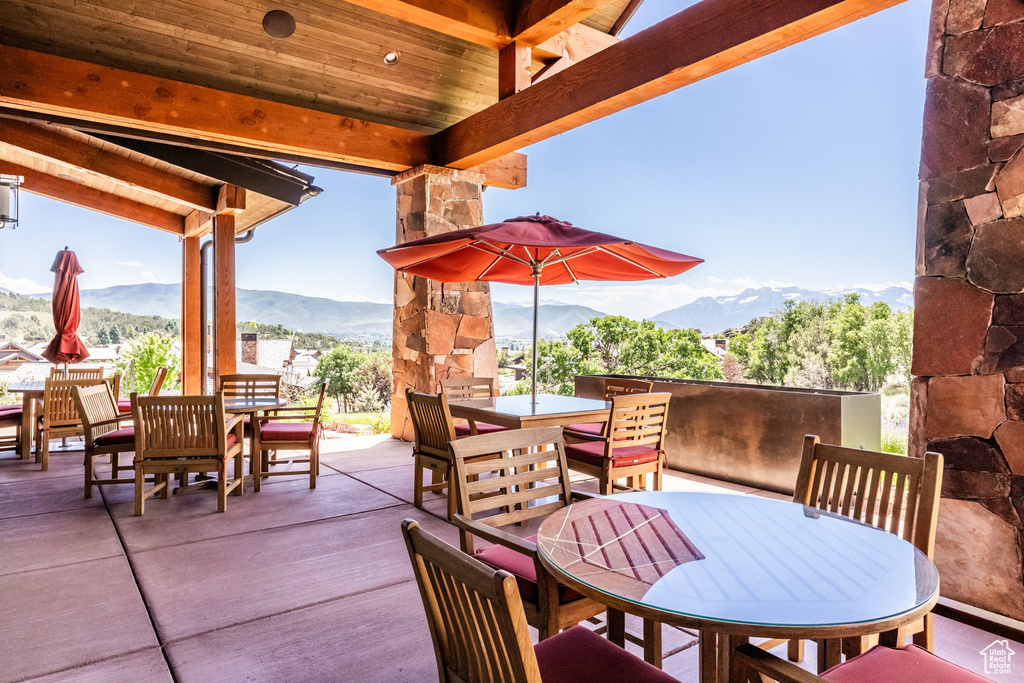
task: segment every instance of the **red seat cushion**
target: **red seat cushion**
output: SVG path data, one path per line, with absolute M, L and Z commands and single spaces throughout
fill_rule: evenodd
M 134 445 L 135 440 L 134 427 L 128 427 L 109 432 L 94 439 L 94 446 L 99 447 L 123 444 L 130 444 Z
M 890 683 L 981 683 L 989 680 L 949 662 L 915 645 L 911 645 L 901 649 L 877 646 L 866 652 L 828 670 L 821 677 L 830 683 L 867 683 L 883 680 Z
M 614 467 L 621 467 L 657 461 L 660 451 L 648 445 L 617 448 L 613 452 L 612 462 Z M 605 443 L 603 440 L 576 444 L 566 444 L 565 449 L 566 457 L 599 467 L 603 465 L 605 458 Z
M 533 561 L 530 557 L 501 545 L 492 545 L 476 553 L 475 557 L 492 568 L 505 570 L 514 575 L 516 578 L 520 593 L 523 599 L 532 603 L 538 603 L 538 591 L 536 569 Z M 584 597 L 569 587 L 559 583 L 559 603 L 567 603 Z M 537 536 L 530 536 L 526 540 L 535 542 Z
M 502 426 L 481 422 L 477 422 L 476 424 L 478 436 L 479 435 L 491 433 L 508 430 L 507 428 Z M 472 436 L 471 427 L 467 424 L 455 425 L 455 430 L 457 437 Z
M 20 421 L 23 416 L 23 412 L 21 404 L 16 406 L 0 406 L 0 420 L 15 420 Z
M 543 683 L 679 683 L 676 679 L 586 628 L 578 625 L 542 641 L 534 647 Z
M 313 423 L 309 422 L 285 422 L 269 422 L 262 425 L 260 431 L 262 441 L 309 441 L 312 436 Z
M 118 403 L 118 409 L 120 413 L 131 413 L 131 402 L 130 398 L 128 399 L 119 399 L 117 403 Z
M 604 423 L 583 423 L 568 425 L 563 429 L 567 432 L 574 432 L 597 436 L 601 436 L 604 428 Z

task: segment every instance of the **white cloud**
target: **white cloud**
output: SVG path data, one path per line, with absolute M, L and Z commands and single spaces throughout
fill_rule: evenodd
M 0 287 L 22 294 L 38 294 L 52 292 L 52 286 L 45 286 L 26 278 L 12 278 L 6 276 L 0 271 Z
M 128 267 L 142 267 L 142 263 L 135 261 L 120 261 L 115 263 L 118 265 Z
M 154 283 L 152 282 L 157 282 L 157 278 L 156 278 L 155 274 L 149 271 L 143 271 L 141 274 L 145 282 Z

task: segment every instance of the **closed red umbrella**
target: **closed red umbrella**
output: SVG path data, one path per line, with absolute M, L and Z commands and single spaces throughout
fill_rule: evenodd
M 79 264 L 75 253 L 65 248 L 57 256 L 50 271 L 55 273 L 52 307 L 56 335 L 41 355 L 54 363 L 78 363 L 89 356 L 87 349 L 77 334 L 81 316 L 79 288 L 77 276 L 84 271 Z
M 533 399 L 536 394 L 537 312 L 539 301 L 538 285 L 566 284 L 583 280 L 608 281 L 633 281 L 663 278 L 680 274 L 704 261 L 698 258 L 575 227 L 570 223 L 539 214 L 506 220 L 501 223 L 453 231 L 400 244 L 376 252 L 397 270 L 443 282 L 484 281 L 534 285 L 533 374 Z

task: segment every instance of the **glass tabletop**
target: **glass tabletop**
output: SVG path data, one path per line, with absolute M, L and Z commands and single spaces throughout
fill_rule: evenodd
M 930 560 L 914 546 L 895 535 L 849 519 L 798 504 L 750 496 L 665 492 L 637 492 L 578 502 L 555 513 L 541 525 L 537 538 L 538 551 L 547 562 L 587 587 L 637 605 L 698 620 L 771 627 L 832 627 L 880 621 L 909 613 L 931 601 L 938 594 L 938 572 Z
M 610 410 L 612 404 L 602 400 L 560 395 L 538 394 L 534 404 L 530 395 L 517 395 L 488 398 L 466 399 L 451 401 L 450 405 L 461 405 L 518 417 L 525 417 L 551 415 L 599 410 Z
M 283 398 L 257 398 L 235 397 L 224 397 L 225 412 L 253 412 L 270 409 L 283 407 L 287 405 L 287 401 Z

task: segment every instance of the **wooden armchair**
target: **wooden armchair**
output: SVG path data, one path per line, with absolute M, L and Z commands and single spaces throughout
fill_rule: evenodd
M 605 401 L 610 401 L 616 396 L 651 393 L 654 382 L 624 378 L 607 378 L 605 382 L 603 397 Z M 563 433 L 567 441 L 574 439 L 579 440 L 603 440 L 606 422 L 594 422 L 568 425 L 564 428 Z
M 16 453 L 20 453 L 21 436 L 23 413 L 23 408 L 21 404 L 16 405 L 4 405 L 0 406 L 0 429 L 14 429 L 14 435 L 0 436 L 0 450 L 6 450 L 13 449 Z
M 431 634 L 440 683 L 556 683 L 614 681 L 637 683 L 677 683 L 675 679 L 582 626 L 576 626 L 533 646 L 516 580 L 507 572 L 490 568 L 421 529 L 416 521 L 405 519 L 402 528 Z
M 50 373 L 49 378 L 57 380 L 76 380 L 103 379 L 104 375 L 104 368 L 101 366 L 94 368 L 66 368 L 59 366 L 54 366 L 50 368 Z
M 41 463 L 41 471 L 48 471 L 49 443 L 51 439 L 83 436 L 84 432 L 81 419 L 72 396 L 72 389 L 76 386 L 97 386 L 106 384 L 104 379 L 61 380 L 48 378 L 45 381 L 43 398 L 36 427 L 37 461 Z
M 131 395 L 132 409 L 135 426 L 135 516 L 143 515 L 145 499 L 159 493 L 163 499 L 168 497 L 170 473 L 187 477 L 189 472 L 217 472 L 218 498 L 218 512 L 225 512 L 228 493 L 242 495 L 244 487 L 242 416 L 238 415 L 228 420 L 225 413 L 223 395 L 219 392 L 213 396 L 179 396 L 155 397 Z M 234 477 L 228 482 L 226 471 L 227 460 L 234 460 Z M 154 474 L 154 486 L 147 492 L 144 487 L 146 474 Z
M 156 372 L 150 386 L 145 395 L 151 397 L 159 395 L 167 375 L 167 368 L 162 366 L 157 368 Z M 118 405 L 119 412 L 127 414 L 131 413 L 132 409 L 131 398 L 123 399 L 118 398 Z M 120 378 L 118 381 L 118 387 L 120 387 Z
M 316 488 L 316 480 L 319 470 L 319 441 L 321 434 L 320 420 L 327 387 L 329 383 L 326 379 L 321 385 L 321 389 L 316 407 L 292 407 L 276 409 L 273 415 L 259 416 L 255 418 L 252 458 L 252 472 L 254 476 L 254 491 L 260 491 L 262 478 L 266 476 L 286 476 L 298 474 L 309 474 L 311 490 Z M 278 450 L 291 451 L 309 451 L 306 457 L 278 459 Z M 291 466 L 296 463 L 308 463 L 308 470 L 292 470 Z M 284 471 L 270 469 L 277 465 L 287 465 L 288 469 Z M 271 450 L 275 454 L 270 458 Z
M 515 576 L 523 599 L 527 622 L 538 629 L 541 640 L 605 611 L 605 606 L 561 585 L 545 570 L 540 562 L 534 537 L 521 538 L 499 528 L 546 516 L 588 495 L 571 493 L 562 435 L 559 426 L 516 430 L 465 438 L 451 443 L 459 510 L 453 521 L 460 529 L 462 550 L 490 566 L 508 571 Z M 474 536 L 494 544 L 474 554 Z
M 626 394 L 613 397 L 609 420 L 605 425 L 601 440 L 590 440 L 566 445 L 566 455 L 569 468 L 598 478 L 600 491 L 604 496 L 612 493 L 618 479 L 626 478 L 628 487 L 633 488 L 637 478 L 649 473 L 653 475 L 654 490 L 661 490 L 665 456 L 663 448 L 668 410 L 671 393 L 649 393 L 645 394 Z
M 893 683 L 991 683 L 991 681 L 947 661 L 915 645 L 901 648 L 877 646 L 862 655 L 831 668 L 820 677 L 750 644 L 744 644 L 737 647 L 730 655 L 729 683 L 767 683 L 774 680 L 780 683 L 827 683 L 832 680 L 847 683 L 877 683 L 882 681 Z
M 121 453 L 133 451 L 135 447 L 134 426 L 123 426 L 131 423 L 131 418 L 119 413 L 111 384 L 105 382 L 98 386 L 72 386 L 72 396 L 82 422 L 85 440 L 85 498 L 91 498 L 93 486 L 107 484 L 133 483 L 134 478 L 120 478 L 119 473 L 124 470 L 134 472 L 134 464 L 121 465 L 119 457 Z M 110 455 L 111 477 L 107 479 L 97 479 L 95 473 L 95 459 L 104 455 Z
M 802 457 L 795 487 L 794 502 L 846 516 L 898 535 L 914 545 L 929 557 L 933 559 L 943 467 L 943 456 L 930 451 L 920 458 L 821 444 L 818 436 L 808 435 L 804 439 Z M 914 643 L 930 651 L 932 647 L 932 615 L 928 614 L 919 622 L 901 631 L 900 646 L 911 633 Z M 818 643 L 818 672 L 838 663 L 841 657 L 840 644 L 832 640 Z M 858 654 L 871 645 L 871 638 L 844 641 L 841 645 L 849 657 Z M 802 642 L 789 640 L 789 657 L 797 662 L 803 658 Z M 773 647 L 780 641 L 769 641 L 761 646 Z
M 452 479 L 453 470 L 451 456 L 448 447 L 449 442 L 456 440 L 457 436 L 448 405 L 447 397 L 443 394 L 434 395 L 415 392 L 411 389 L 406 389 L 407 404 L 414 432 L 414 506 L 422 508 L 424 491 L 438 493 L 449 488 L 449 483 Z M 456 504 L 455 493 L 448 489 L 448 520 L 452 519 Z M 431 471 L 431 484 L 424 484 L 423 478 L 425 471 Z
M 220 387 L 225 397 L 258 398 L 279 398 L 282 376 L 275 374 L 228 374 L 220 376 Z M 246 415 L 244 421 L 244 436 L 250 440 L 250 454 L 256 453 L 255 432 L 250 415 Z
M 497 379 L 488 377 L 450 377 L 441 381 L 442 392 L 447 396 L 448 400 L 454 400 L 478 398 L 492 398 L 499 395 Z M 487 423 L 468 420 L 467 424 L 455 423 L 456 435 L 460 437 L 502 431 L 507 427 Z

